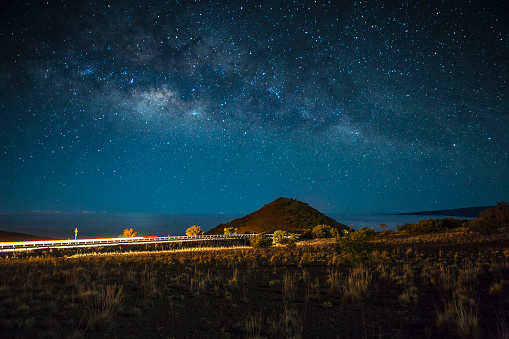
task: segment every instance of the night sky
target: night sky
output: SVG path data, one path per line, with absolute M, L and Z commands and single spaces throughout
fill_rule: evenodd
M 71 212 L 206 213 L 249 213 L 281 196 L 299 199 L 326 213 L 358 213 L 399 212 L 491 205 L 509 198 L 509 108 L 507 63 L 509 59 L 508 1 L 263 1 L 130 1 L 49 1 L 10 1 L 0 12 L 0 212 L 54 211 Z

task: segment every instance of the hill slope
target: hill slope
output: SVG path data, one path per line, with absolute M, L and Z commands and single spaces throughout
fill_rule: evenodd
M 250 214 L 224 224 L 220 224 L 205 234 L 224 234 L 224 228 L 231 227 L 238 228 L 238 233 L 271 233 L 277 230 L 282 230 L 299 233 L 307 229 L 315 227 L 316 225 L 325 224 L 342 229 L 347 229 L 346 226 L 323 214 L 307 204 L 297 200 L 288 198 L 279 198 Z
M 11 232 L 5 231 L 0 230 L 0 242 L 6 242 L 27 241 L 48 240 L 54 240 L 54 238 L 45 237 L 41 237 L 29 234 L 15 232 Z
M 426 211 L 394 214 L 397 215 L 428 215 L 447 216 L 466 217 L 470 217 L 474 218 L 478 216 L 482 212 L 490 208 L 497 207 L 495 206 L 482 206 L 478 207 L 470 207 L 466 208 L 448 209 L 442 210 Z

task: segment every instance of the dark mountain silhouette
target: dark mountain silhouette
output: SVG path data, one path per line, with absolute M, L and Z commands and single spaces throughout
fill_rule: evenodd
M 466 217 L 470 217 L 474 218 L 478 216 L 482 212 L 488 209 L 492 208 L 497 206 L 481 206 L 479 207 L 473 207 L 453 209 L 438 210 L 430 211 L 426 211 L 406 213 L 399 213 L 394 215 L 428 215 L 447 216 Z
M 205 234 L 224 234 L 224 228 L 233 227 L 238 229 L 238 233 L 271 233 L 277 230 L 281 230 L 299 233 L 307 229 L 309 229 L 321 224 L 326 224 L 341 229 L 347 229 L 346 226 L 323 214 L 310 206 L 306 203 L 293 199 L 281 197 L 250 214 L 224 224 L 220 224 Z
M 54 240 L 54 238 L 45 237 L 41 237 L 29 234 L 15 232 L 11 232 L 5 231 L 0 230 L 0 242 L 6 242 L 27 241 L 48 240 Z

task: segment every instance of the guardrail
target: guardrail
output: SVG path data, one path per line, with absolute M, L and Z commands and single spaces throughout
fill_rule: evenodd
M 45 240 L 41 241 L 17 242 L 0 242 L 0 252 L 25 251 L 39 249 L 62 248 L 92 247 L 101 246 L 113 246 L 123 244 L 131 245 L 132 244 L 146 244 L 172 242 L 184 242 L 208 240 L 245 239 L 250 238 L 254 234 L 239 234 L 235 235 L 209 235 L 187 236 L 169 236 L 165 237 L 151 236 L 140 237 L 120 238 L 106 238 L 90 239 L 68 240 L 55 240 L 49 241 Z

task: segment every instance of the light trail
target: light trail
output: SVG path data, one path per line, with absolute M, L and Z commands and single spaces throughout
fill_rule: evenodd
M 237 235 L 210 235 L 188 236 L 172 236 L 162 237 L 152 236 L 140 237 L 118 238 L 102 238 L 90 239 L 68 240 L 51 240 L 20 242 L 0 242 L 0 252 L 28 251 L 38 249 L 65 248 L 93 247 L 104 246 L 112 246 L 124 244 L 130 245 L 139 244 L 167 243 L 172 242 L 188 242 L 208 240 L 222 240 L 249 239 L 253 234 L 239 234 Z

